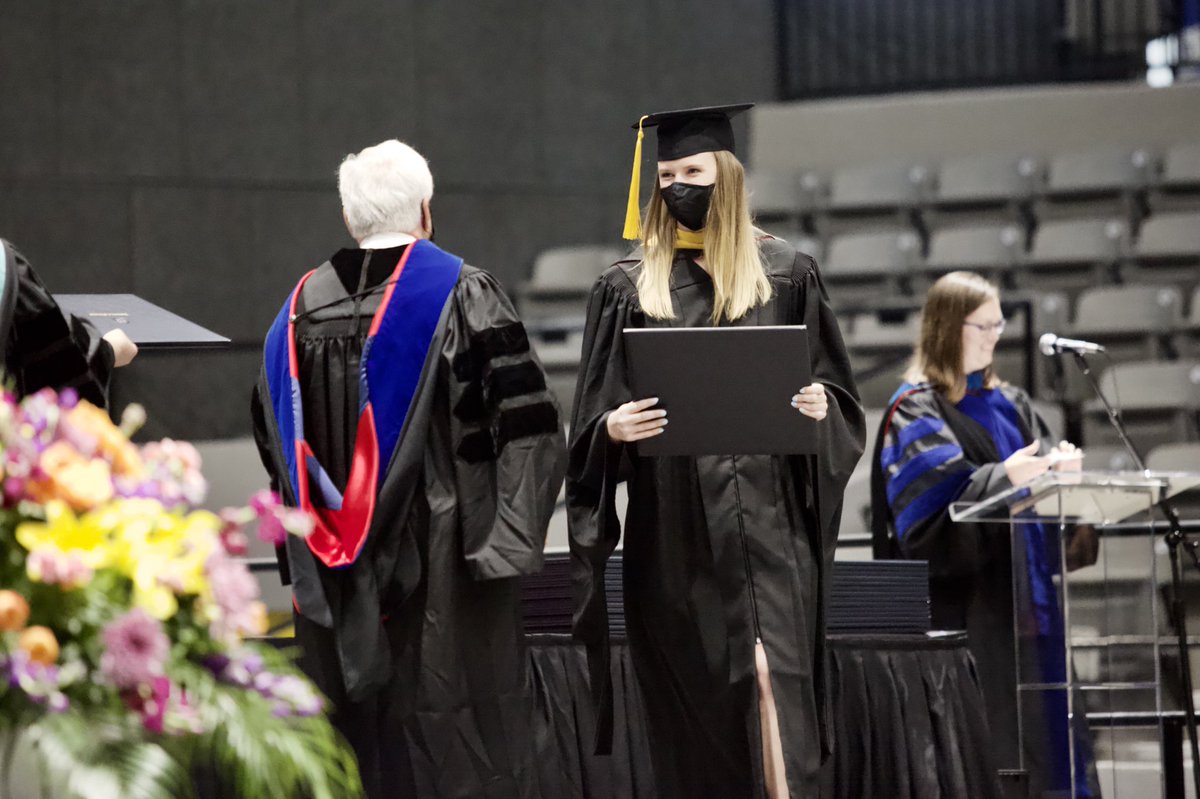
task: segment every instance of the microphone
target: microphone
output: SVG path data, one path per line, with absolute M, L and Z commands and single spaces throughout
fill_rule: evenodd
M 1039 350 L 1046 355 L 1053 355 L 1059 353 L 1092 354 L 1105 352 L 1105 347 L 1097 343 L 1060 337 L 1053 333 L 1044 333 L 1039 340 Z

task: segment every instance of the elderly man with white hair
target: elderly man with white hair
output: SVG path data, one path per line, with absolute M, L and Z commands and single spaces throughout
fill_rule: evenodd
M 316 527 L 306 539 L 291 537 L 280 551 L 281 574 L 293 589 L 296 630 L 306 669 L 334 704 L 334 720 L 355 749 L 371 797 L 510 797 L 524 799 L 564 795 L 538 775 L 534 711 L 522 641 L 517 576 L 539 570 L 546 529 L 563 477 L 565 444 L 558 409 L 512 305 L 492 276 L 432 244 L 432 176 L 422 155 L 393 139 L 345 158 L 338 179 L 345 222 L 358 247 L 341 250 L 300 280 L 266 336 L 263 370 L 253 398 L 256 439 L 274 486 L 289 504 L 311 511 Z

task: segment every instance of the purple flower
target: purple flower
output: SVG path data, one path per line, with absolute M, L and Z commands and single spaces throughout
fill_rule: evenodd
M 33 661 L 22 651 L 18 651 L 9 656 L 0 656 L 0 674 L 6 675 L 9 686 L 21 691 L 32 701 L 47 708 L 51 713 L 61 713 L 69 708 L 69 699 L 59 688 L 59 668 L 54 665 L 44 665 Z
M 162 675 L 164 666 L 170 647 L 170 642 L 159 622 L 138 607 L 112 622 L 101 632 L 106 647 L 100 665 L 102 674 L 119 689 L 125 690 L 149 683 Z

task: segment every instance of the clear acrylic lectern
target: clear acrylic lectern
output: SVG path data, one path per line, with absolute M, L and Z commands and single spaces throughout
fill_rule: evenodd
M 1160 760 L 1162 747 L 1160 647 L 1172 645 L 1164 613 L 1159 611 L 1158 540 L 1167 529 L 1155 506 L 1159 500 L 1200 485 L 1199 474 L 1140 472 L 1053 472 L 976 502 L 952 503 L 951 518 L 962 523 L 1005 523 L 1011 526 L 1014 628 L 1017 682 L 1013 689 L 1019 717 L 1021 768 L 1030 773 L 1033 799 L 1054 799 L 1091 796 L 1101 787 L 1106 798 L 1162 796 Z M 1143 774 L 1118 773 L 1116 763 L 1147 762 Z

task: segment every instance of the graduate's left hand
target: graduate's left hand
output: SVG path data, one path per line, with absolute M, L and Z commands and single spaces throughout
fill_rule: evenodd
M 821 383 L 814 383 L 800 389 L 799 393 L 794 396 L 791 401 L 792 406 L 808 417 L 819 421 L 826 417 L 828 410 L 828 400 L 824 387 Z

